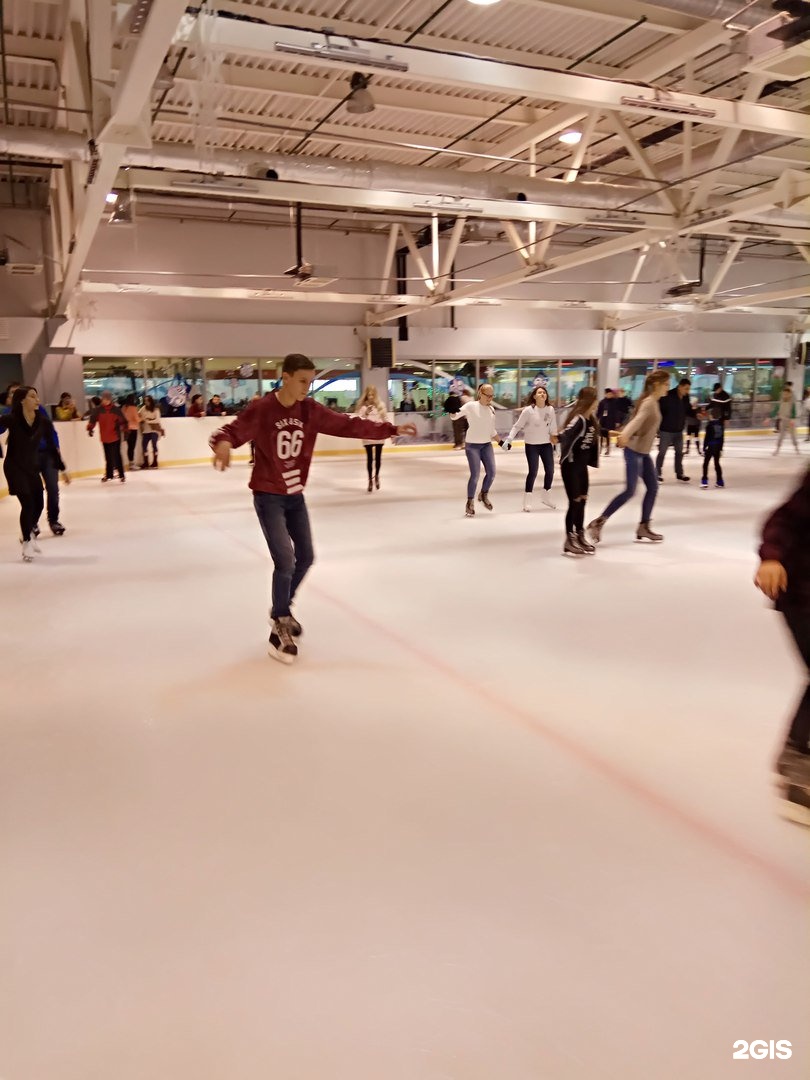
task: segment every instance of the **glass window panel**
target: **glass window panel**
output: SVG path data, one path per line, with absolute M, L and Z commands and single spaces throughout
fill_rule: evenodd
M 388 385 L 390 408 L 395 412 L 430 412 L 433 407 L 433 363 L 413 363 L 396 363 L 389 374 Z
M 312 386 L 311 396 L 322 404 L 336 411 L 349 413 L 353 411 L 361 394 L 360 361 L 323 358 L 325 359 L 315 359 L 317 374 Z
M 521 371 L 519 405 L 525 405 L 532 391 L 539 385 L 545 386 L 551 404 L 556 406 L 558 395 L 558 380 L 559 362 L 556 358 L 548 360 L 522 360 Z
M 567 406 L 573 403 L 582 388 L 596 383 L 596 360 L 562 360 L 560 364 L 559 397 L 561 406 Z
M 626 397 L 632 401 L 637 401 L 643 391 L 646 376 L 653 370 L 654 365 L 652 360 L 630 360 L 621 362 L 620 369 L 619 386 L 624 392 Z
M 515 360 L 481 360 L 479 369 L 481 382 L 492 384 L 494 392 L 493 403 L 507 409 L 514 409 L 517 405 L 519 399 L 518 380 L 518 371 L 519 361 Z

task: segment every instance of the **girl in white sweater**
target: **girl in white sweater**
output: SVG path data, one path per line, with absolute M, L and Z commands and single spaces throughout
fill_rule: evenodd
M 366 387 L 355 409 L 355 414 L 362 419 L 377 422 L 387 422 L 388 417 L 375 387 L 370 385 Z M 364 440 L 363 444 L 367 455 L 368 493 L 380 488 L 380 473 L 382 452 L 384 441 L 372 441 Z
M 490 384 L 482 384 L 477 390 L 477 400 L 465 403 L 457 415 L 466 419 L 468 424 L 465 447 L 470 473 L 467 489 L 467 499 L 465 511 L 467 517 L 475 516 L 475 497 L 481 465 L 483 464 L 485 476 L 478 500 L 489 510 L 493 509 L 488 493 L 494 480 L 496 470 L 494 452 L 492 441 L 498 439 L 493 404 L 494 390 Z
M 549 403 L 546 387 L 538 386 L 530 394 L 528 405 L 524 408 L 503 444 L 507 449 L 518 433 L 525 430 L 525 450 L 528 466 L 528 471 L 525 483 L 523 509 L 526 513 L 531 511 L 531 497 L 541 459 L 544 467 L 544 488 L 541 500 L 544 505 L 552 509 L 557 508 L 549 495 L 554 473 L 554 462 L 553 447 L 558 441 L 558 431 L 555 411 Z

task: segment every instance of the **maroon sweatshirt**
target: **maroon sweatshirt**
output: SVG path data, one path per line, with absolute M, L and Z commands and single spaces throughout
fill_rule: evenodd
M 212 435 L 210 442 L 212 449 L 219 441 L 227 441 L 235 448 L 252 441 L 255 448 L 255 462 L 249 486 L 255 492 L 285 495 L 301 493 L 305 486 L 318 433 L 357 439 L 383 439 L 397 435 L 397 427 L 389 422 L 380 423 L 339 414 L 308 398 L 285 409 L 274 392 L 247 406 L 235 419 Z
M 810 469 L 805 469 L 801 482 L 789 500 L 775 510 L 765 522 L 759 554 L 761 559 L 778 561 L 786 568 L 788 580 L 787 591 L 779 597 L 776 606 L 781 609 L 786 606 L 810 610 Z

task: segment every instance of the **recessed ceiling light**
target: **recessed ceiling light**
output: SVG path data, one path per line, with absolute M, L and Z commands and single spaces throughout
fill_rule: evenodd
M 489 6 L 494 4 L 500 2 L 500 0 L 470 0 L 468 1 L 478 6 Z
M 118 195 L 114 192 L 111 192 L 106 195 L 105 199 L 106 205 L 115 205 L 118 199 Z
M 571 130 L 559 134 L 558 141 L 570 145 L 576 145 L 582 140 L 582 132 L 575 130 Z

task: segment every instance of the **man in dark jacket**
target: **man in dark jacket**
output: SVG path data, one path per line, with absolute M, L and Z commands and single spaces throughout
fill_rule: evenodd
M 721 418 L 724 422 L 731 419 L 731 397 L 723 388 L 720 382 L 714 384 L 712 395 L 709 402 L 710 406 L 717 406 L 721 408 Z
M 662 469 L 667 450 L 672 446 L 675 452 L 675 470 L 677 479 L 685 482 L 691 479 L 683 473 L 683 434 L 687 419 L 693 412 L 689 396 L 691 384 L 689 379 L 682 378 L 676 387 L 669 391 L 659 402 L 662 418 L 660 429 L 660 441 L 656 464 L 656 470 L 659 482 L 663 482 Z
M 618 413 L 617 407 L 618 401 L 612 389 L 605 389 L 605 396 L 599 403 L 597 410 L 597 417 L 600 427 L 600 442 L 605 451 L 606 455 L 609 455 L 611 446 L 610 437 L 612 431 L 616 430 Z
M 800 484 L 788 501 L 774 511 L 764 525 L 759 555 L 761 560 L 754 583 L 772 601 L 783 616 L 805 665 L 810 673 L 810 470 L 805 470 Z M 789 728 L 785 745 L 777 762 L 777 771 L 786 778 L 788 815 L 794 820 L 810 825 L 810 681 L 808 681 L 796 713 Z

